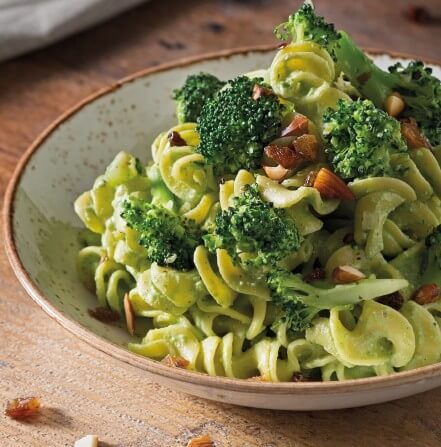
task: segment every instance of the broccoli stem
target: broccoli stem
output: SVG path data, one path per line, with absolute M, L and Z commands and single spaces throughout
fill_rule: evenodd
M 334 49 L 337 61 L 337 66 L 338 70 L 344 72 L 351 82 L 360 92 L 364 96 L 368 98 L 378 107 L 383 108 L 385 99 L 392 91 L 395 83 L 394 78 L 391 74 L 380 69 L 354 42 L 347 33 L 340 31 L 340 39 Z
M 408 282 L 403 279 L 367 279 L 349 284 L 341 285 L 337 285 L 331 288 L 323 289 L 307 284 L 293 274 L 282 282 L 282 286 L 296 294 L 298 300 L 305 305 L 321 309 L 330 309 L 337 306 L 351 305 L 359 303 L 364 300 L 369 300 L 396 292 L 408 286 Z

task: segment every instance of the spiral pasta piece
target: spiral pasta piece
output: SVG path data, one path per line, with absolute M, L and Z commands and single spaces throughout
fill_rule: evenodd
M 293 102 L 297 110 L 316 122 L 320 122 L 323 112 L 329 107 L 334 108 L 338 99 L 351 100 L 347 94 L 332 85 L 335 79 L 334 63 L 328 52 L 314 43 L 310 42 L 291 43 L 278 51 L 270 67 L 270 83 L 275 92 L 280 96 Z

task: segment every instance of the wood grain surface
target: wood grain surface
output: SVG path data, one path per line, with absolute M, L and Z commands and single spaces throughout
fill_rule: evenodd
M 44 408 L 40 416 L 32 422 L 20 423 L 0 415 L 0 446 L 72 446 L 75 440 L 89 433 L 98 434 L 102 446 L 115 447 L 185 446 L 191 437 L 201 434 L 211 435 L 218 447 L 277 446 L 309 447 L 336 446 L 441 446 L 441 389 L 391 403 L 358 409 L 310 413 L 279 412 L 222 405 L 187 396 L 154 384 L 145 373 L 111 358 L 80 341 L 63 329 L 34 304 L 15 279 L 4 253 L 0 250 L 0 407 L 10 398 L 31 395 L 41 396 Z M 272 42 L 272 26 L 283 20 L 300 2 L 289 0 L 212 0 L 151 0 L 153 1 L 100 26 L 48 48 L 0 65 L 0 191 L 1 197 L 17 160 L 34 138 L 59 114 L 89 93 L 137 70 L 186 56 L 219 49 Z M 318 10 L 353 35 L 356 41 L 366 46 L 411 53 L 424 57 L 441 60 L 441 28 L 439 24 L 423 25 L 409 22 L 402 14 L 410 2 L 386 0 L 315 0 Z M 418 1 L 435 13 L 441 14 L 441 0 Z

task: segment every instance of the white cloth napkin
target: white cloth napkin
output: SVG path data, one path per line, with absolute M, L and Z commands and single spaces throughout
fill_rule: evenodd
M 0 0 L 0 61 L 48 44 L 61 38 L 74 33 L 113 16 L 147 0 Z

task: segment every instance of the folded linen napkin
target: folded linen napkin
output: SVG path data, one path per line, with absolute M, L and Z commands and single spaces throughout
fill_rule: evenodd
M 147 0 L 0 0 L 0 61 L 48 44 L 52 42 L 86 28 L 101 21 L 105 20 Z

